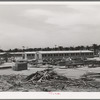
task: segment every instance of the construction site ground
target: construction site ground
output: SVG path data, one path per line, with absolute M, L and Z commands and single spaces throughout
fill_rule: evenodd
M 85 74 L 86 73 L 91 72 L 100 73 L 100 67 L 92 68 L 88 68 L 88 66 L 84 66 L 79 68 L 68 68 L 70 69 L 66 68 L 64 67 L 66 66 L 53 66 L 51 65 L 57 73 L 58 73 L 67 77 L 72 78 L 76 78 L 76 79 Z M 0 69 L 0 75 L 4 75 L 17 74 L 25 75 L 29 75 L 38 71 L 40 71 L 48 68 L 49 65 L 42 65 L 39 67 L 33 67 L 35 66 L 32 67 L 31 65 L 31 68 L 29 64 L 28 70 L 16 71 L 12 70 L 12 68 L 10 68 Z M 15 64 L 13 63 L 6 63 L 3 65 L 5 65 L 8 66 L 6 65 L 12 66 Z
M 0 69 L 0 90 L 1 92 L 5 92 L 9 91 L 9 92 L 13 91 L 14 92 L 19 92 L 17 91 L 22 92 L 20 91 L 25 92 L 36 92 L 51 91 L 68 92 L 100 92 L 100 87 L 98 86 L 97 85 L 99 84 L 100 84 L 100 77 L 96 78 L 96 83 L 95 87 L 93 83 L 93 85 L 87 85 L 87 82 L 90 82 L 91 84 L 91 81 L 80 81 L 80 80 L 82 76 L 87 74 L 90 73 L 98 73 L 96 74 L 100 73 L 100 67 L 92 68 L 88 68 L 88 66 L 83 66 L 79 68 L 73 68 L 67 69 L 63 67 L 65 66 L 52 66 L 51 64 L 51 67 L 53 67 L 55 72 L 59 75 L 63 76 L 67 78 L 70 78 L 65 82 L 67 82 L 66 84 L 63 79 L 63 83 L 62 81 L 54 80 L 52 80 L 56 82 L 52 83 L 49 83 L 52 81 L 47 81 L 47 80 L 43 82 L 39 82 L 33 81 L 29 82 L 25 81 L 25 82 L 20 81 L 24 79 L 28 76 L 32 74 L 37 72 L 38 71 L 42 71 L 48 68 L 48 66 L 50 67 L 50 65 L 43 65 L 39 65 L 41 66 L 37 68 L 33 66 L 28 65 L 28 70 L 16 71 L 12 70 L 12 68 L 8 68 Z M 5 65 L 8 66 L 6 65 L 12 66 L 15 64 L 13 63 L 7 63 L 5 64 L 0 66 L 1 67 Z M 57 83 L 58 87 L 57 89 L 56 87 L 56 89 L 48 85 L 48 84 L 56 86 Z M 64 85 L 64 88 L 60 87 L 63 85 Z M 69 81 L 69 86 L 68 84 Z M 14 84 L 15 83 L 17 84 Z

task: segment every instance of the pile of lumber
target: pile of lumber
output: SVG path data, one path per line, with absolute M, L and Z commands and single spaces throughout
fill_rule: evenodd
M 81 77 L 81 80 L 83 80 L 85 84 L 89 87 L 100 88 L 100 73 L 91 73 L 93 72 L 85 74 Z
M 80 78 L 85 80 L 88 79 L 86 80 L 91 80 L 100 79 L 100 73 L 94 73 L 90 72 L 90 73 L 85 74 Z
M 94 78 L 90 77 L 86 75 L 84 75 L 80 78 L 78 79 L 74 79 L 68 78 L 64 76 L 59 75 L 52 69 L 48 69 L 41 71 L 37 71 L 37 72 L 30 75 L 25 78 L 26 83 L 27 82 L 31 82 L 32 84 L 36 84 L 38 88 L 39 88 L 43 91 L 53 91 L 62 90 L 66 90 L 68 86 L 69 87 L 71 87 L 75 86 L 73 87 L 84 88 L 100 88 L 100 82 L 95 81 Z
M 28 76 L 27 76 L 25 80 L 28 81 L 35 81 L 40 82 L 48 80 L 54 80 L 52 79 L 57 80 L 67 80 L 67 77 L 66 77 L 59 75 L 54 71 L 52 70 L 54 69 L 48 69 L 41 71 L 37 71 L 37 72 L 32 74 Z

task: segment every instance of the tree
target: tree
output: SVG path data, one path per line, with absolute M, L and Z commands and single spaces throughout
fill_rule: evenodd
M 63 46 L 59 46 L 58 48 L 59 50 L 63 50 L 64 49 Z
M 70 50 L 74 50 L 74 47 L 70 47 Z
M 92 47 L 94 51 L 94 54 L 97 55 L 98 54 L 99 46 L 97 44 L 93 44 Z
M 90 46 L 86 46 L 86 50 L 90 50 Z

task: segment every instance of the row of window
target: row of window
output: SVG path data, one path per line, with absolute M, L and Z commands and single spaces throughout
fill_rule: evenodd
M 22 56 L 24 54 L 11 54 L 11 56 Z
M 27 54 L 27 56 L 35 56 L 35 54 Z
M 63 54 L 42 54 L 42 57 L 46 57 L 59 56 L 77 56 L 81 55 L 82 56 L 93 55 L 93 53 L 67 53 Z

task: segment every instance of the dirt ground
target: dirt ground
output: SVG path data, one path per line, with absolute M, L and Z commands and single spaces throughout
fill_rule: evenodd
M 100 73 L 100 67 L 92 68 L 88 68 L 88 66 L 84 66 L 80 68 L 76 68 L 66 69 L 64 68 L 65 69 L 60 69 L 60 67 L 63 68 L 61 66 L 53 66 L 55 71 L 60 74 L 70 78 L 73 78 L 78 79 L 79 78 L 86 73 L 90 72 L 99 73 Z M 16 71 L 12 70 L 12 68 L 0 69 L 0 75 L 4 75 L 17 74 L 15 75 L 19 74 L 24 75 L 29 75 L 38 71 L 40 71 L 45 69 L 49 66 L 48 65 L 44 65 L 39 68 L 35 68 L 34 66 L 32 67 L 33 66 L 30 67 L 29 65 L 28 70 Z M 15 65 L 13 63 L 6 63 L 6 64 L 3 64 L 7 66 L 7 64 L 9 65 L 10 66 Z
M 71 81 L 73 85 L 65 85 L 69 82 L 65 83 L 61 81 L 57 81 L 53 83 L 49 81 L 49 83 L 48 82 L 40 83 L 35 82 L 31 83 L 30 82 L 22 83 L 21 84 L 21 80 L 28 76 L 28 75 L 38 72 L 36 71 L 41 71 L 47 69 L 48 65 L 44 65 L 46 66 L 41 66 L 40 68 L 36 68 L 31 66 L 31 68 L 29 65 L 28 70 L 16 71 L 12 70 L 12 68 L 2 69 L 0 69 L 0 91 L 3 92 L 8 91 L 8 92 L 12 91 L 16 92 L 20 91 L 25 92 L 40 92 L 48 90 L 52 91 L 67 92 L 100 92 L 100 87 L 90 86 L 89 87 L 85 86 L 77 85 L 75 86 L 76 82 L 75 84 L 73 82 L 77 80 L 78 79 L 79 84 L 81 84 L 81 81 L 79 80 L 84 74 L 91 73 L 100 73 L 100 67 L 93 68 L 89 68 L 86 66 L 84 66 L 80 68 L 63 69 L 60 69 L 60 66 L 54 66 L 54 71 L 58 73 L 60 75 L 64 76 L 73 80 L 74 81 Z M 58 86 L 62 84 L 64 84 L 64 89 L 61 88 L 63 87 L 56 88 L 58 89 L 52 88 L 52 90 L 50 86 L 47 86 L 47 84 L 52 84 L 52 85 L 57 84 Z M 13 63 L 7 63 L 4 65 L 8 66 L 6 65 L 12 66 L 15 64 Z M 95 84 L 100 84 L 99 81 L 100 83 L 100 78 L 97 78 L 98 82 L 98 83 Z M 44 86 L 46 89 L 46 90 L 43 88 Z

